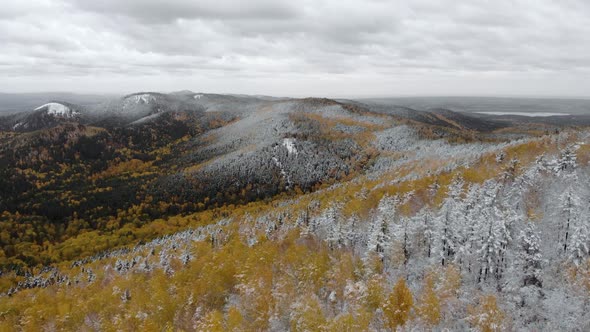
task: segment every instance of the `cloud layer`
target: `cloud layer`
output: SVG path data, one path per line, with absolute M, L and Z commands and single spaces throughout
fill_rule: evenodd
M 0 12 L 0 76 L 0 90 L 13 91 L 54 90 L 119 92 L 123 93 L 142 89 L 159 90 L 190 89 L 204 91 L 293 95 L 406 95 L 479 94 L 588 95 L 584 86 L 590 84 L 590 6 L 586 0 L 559 1 L 541 0 L 474 1 L 434 0 L 397 1 L 373 0 L 311 0 L 293 1 L 271 0 L 218 0 L 214 1 L 170 0 L 100 0 L 4 0 Z

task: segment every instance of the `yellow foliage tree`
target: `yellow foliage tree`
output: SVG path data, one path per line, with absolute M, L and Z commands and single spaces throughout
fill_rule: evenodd
M 302 299 L 294 306 L 294 310 L 291 314 L 291 330 L 296 332 L 301 331 L 323 331 L 326 327 L 326 321 L 318 299 L 316 296 L 308 296 Z
M 442 277 L 440 288 L 440 295 L 442 299 L 447 300 L 451 298 L 457 297 L 462 280 L 461 279 L 461 274 L 458 268 L 451 264 L 445 268 L 444 273 Z
M 441 312 L 440 300 L 435 290 L 435 282 L 434 277 L 431 272 L 425 276 L 423 289 L 417 305 L 416 311 L 419 317 L 427 324 L 432 327 L 438 325 L 440 320 Z
M 409 318 L 410 312 L 413 306 L 413 296 L 409 288 L 408 288 L 404 278 L 400 278 L 393 288 L 393 290 L 390 294 L 383 308 L 384 313 L 387 319 L 390 328 L 394 330 L 399 326 L 403 326 Z
M 370 316 L 366 313 L 359 314 L 345 313 L 346 314 L 341 314 L 335 317 L 330 321 L 325 330 L 328 332 L 346 332 L 367 331 L 369 327 L 370 320 Z
M 227 315 L 226 323 L 227 331 L 243 331 L 242 327 L 244 324 L 244 319 L 241 313 L 237 308 L 233 306 L 229 308 Z
M 383 292 L 384 294 L 383 277 L 380 275 L 375 275 L 368 280 L 367 285 L 367 291 L 366 302 L 369 309 L 373 311 L 382 305 L 384 299 Z
M 496 297 L 493 295 L 481 296 L 478 306 L 468 306 L 469 321 L 473 326 L 484 332 L 504 331 L 504 326 L 505 314 L 498 306 Z
M 221 332 L 226 331 L 224 324 L 223 314 L 217 310 L 213 310 L 208 313 L 197 325 L 197 330 L 200 331 Z

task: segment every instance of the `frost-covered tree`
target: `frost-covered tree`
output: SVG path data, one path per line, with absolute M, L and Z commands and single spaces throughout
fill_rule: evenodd
M 560 157 L 557 161 L 555 165 L 554 171 L 559 175 L 566 173 L 572 173 L 576 169 L 577 165 L 577 156 L 576 151 L 579 147 L 576 145 L 570 145 L 564 149 L 561 153 Z
M 543 261 L 539 245 L 541 240 L 535 223 L 530 221 L 525 224 L 518 237 L 518 245 L 517 262 L 521 270 L 522 276 L 522 286 L 535 286 L 542 287 L 542 263 Z
M 454 224 L 455 251 L 454 262 L 458 264 L 461 267 L 465 266 L 470 272 L 475 260 L 474 249 L 474 242 L 476 242 L 476 235 L 478 227 L 478 222 L 481 211 L 477 208 L 481 193 L 480 187 L 477 185 L 470 185 L 466 193 L 464 198 L 459 205 Z
M 559 239 L 561 247 L 564 253 L 568 253 L 568 246 L 570 241 L 571 231 L 573 226 L 578 224 L 581 217 L 581 211 L 582 205 L 581 200 L 576 190 L 572 184 L 558 197 L 558 213 L 560 234 L 560 239 Z
M 569 251 L 568 260 L 572 262 L 578 267 L 589 255 L 590 251 L 590 218 L 588 209 L 585 209 L 584 216 L 579 218 L 574 226 L 573 225 L 572 231 L 571 242 L 569 247 Z
M 399 217 L 394 223 L 391 228 L 391 240 L 396 243 L 400 245 L 404 258 L 404 263 L 405 265 L 410 257 L 410 241 L 414 236 L 412 219 L 405 217 Z
M 390 225 L 395 218 L 396 210 L 396 205 L 397 198 L 386 195 L 380 200 L 377 210 L 377 214 L 372 223 L 369 230 L 367 248 L 368 252 L 376 252 L 381 259 L 383 259 L 385 251 L 390 248 L 391 240 L 391 236 Z
M 436 233 L 436 220 L 430 209 L 423 208 L 411 219 L 416 228 L 416 233 L 421 234 L 422 236 L 422 243 L 419 244 L 423 249 L 425 251 L 426 257 L 430 258 L 434 249 Z
M 494 181 L 487 181 L 484 185 L 484 193 L 483 200 L 478 208 L 481 212 L 478 224 L 479 228 L 480 245 L 477 251 L 480 264 L 480 268 L 478 276 L 478 282 L 485 281 L 491 273 L 498 281 L 502 276 L 505 265 L 505 255 L 508 243 L 511 239 L 511 237 L 508 225 L 517 219 L 516 215 L 498 204 L 497 195 L 498 192 L 497 185 Z
M 344 239 L 344 245 L 354 250 L 358 247 L 362 240 L 363 233 L 360 228 L 361 224 L 360 220 L 357 214 L 353 214 L 343 222 L 342 231 Z
M 456 230 L 455 225 L 459 222 L 462 206 L 461 196 L 463 192 L 464 181 L 460 178 L 455 178 L 448 188 L 447 195 L 442 204 L 437 219 L 438 228 L 437 233 L 438 241 L 437 250 L 437 254 L 440 259 L 443 266 L 450 260 L 452 260 L 456 249 Z
M 341 205 L 336 203 L 327 208 L 321 216 L 322 220 L 321 224 L 323 224 L 327 230 L 326 239 L 332 249 L 336 248 L 340 248 L 344 246 L 346 238 L 344 227 L 341 214 Z

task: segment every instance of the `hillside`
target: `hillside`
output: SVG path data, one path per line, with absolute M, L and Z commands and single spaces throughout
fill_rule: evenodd
M 478 116 L 435 106 L 424 110 L 384 103 L 314 98 L 298 99 L 206 94 L 182 91 L 170 94 L 143 92 L 109 100 L 98 105 L 44 104 L 29 111 L 0 118 L 0 313 L 0 329 L 7 330 L 307 331 L 422 330 L 584 330 L 590 328 L 588 297 L 590 293 L 590 212 L 586 203 L 590 198 L 590 131 L 582 125 L 548 119 L 520 121 L 502 116 Z

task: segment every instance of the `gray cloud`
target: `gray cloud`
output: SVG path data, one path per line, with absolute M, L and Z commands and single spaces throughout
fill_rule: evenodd
M 162 23 L 173 22 L 178 19 L 195 19 L 199 18 L 216 19 L 237 19 L 241 20 L 264 19 L 279 20 L 296 16 L 298 12 L 298 8 L 295 2 L 289 1 L 260 0 L 252 1 L 230 0 L 202 1 L 178 0 L 131 0 L 127 1 L 113 0 L 90 1 L 84 0 L 65 0 L 72 5 L 81 9 L 108 15 L 123 15 L 137 20 L 143 23 Z
M 396 1 L 376 0 L 305 0 L 301 1 L 265 0 L 168 1 L 146 0 L 110 0 L 96 1 L 74 0 L 5 0 L 0 15 L 0 43 L 3 47 L 0 57 L 0 90 L 56 89 L 92 91 L 98 89 L 115 92 L 151 89 L 170 90 L 186 88 L 222 92 L 311 95 L 406 94 L 586 94 L 584 85 L 590 84 L 590 6 L 585 0 L 562 2 L 546 0 L 475 1 L 433 0 Z

